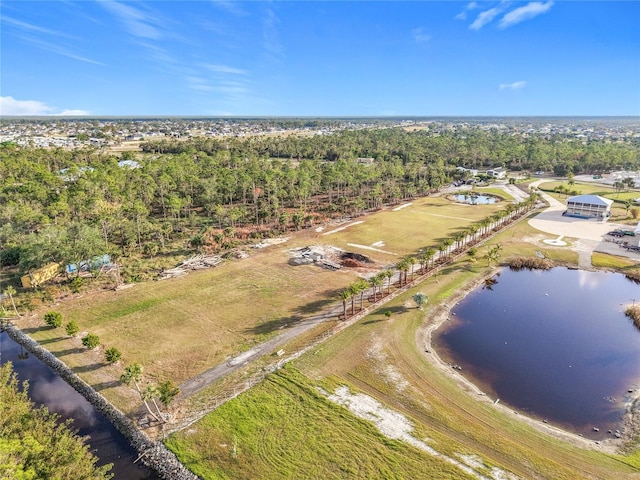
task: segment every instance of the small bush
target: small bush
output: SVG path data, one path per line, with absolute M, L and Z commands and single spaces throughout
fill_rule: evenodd
M 508 262 L 511 269 L 515 270 L 528 269 L 532 270 L 533 269 L 547 270 L 552 269 L 554 265 L 552 261 L 548 259 L 544 258 L 530 257 L 516 257 Z
M 640 305 L 635 305 L 627 308 L 625 312 L 625 315 L 629 317 L 637 328 L 640 329 Z
M 79 330 L 79 326 L 74 320 L 70 320 L 72 321 L 68 322 L 65 328 L 67 335 L 74 337 L 78 334 Z
M 82 339 L 82 344 L 87 348 L 91 350 L 96 348 L 100 343 L 99 338 L 97 335 L 89 333 Z
M 44 316 L 44 320 L 46 324 L 54 328 L 59 328 L 62 324 L 62 315 L 60 312 L 54 311 L 49 311 L 51 312 L 47 312 Z
M 71 280 L 69 284 L 70 288 L 73 293 L 80 293 L 81 288 L 83 284 L 83 278 L 78 276 L 76 276 Z
M 121 359 L 122 355 L 120 351 L 116 348 L 115 347 L 111 347 L 105 351 L 105 357 L 108 363 L 115 363 L 119 360 Z

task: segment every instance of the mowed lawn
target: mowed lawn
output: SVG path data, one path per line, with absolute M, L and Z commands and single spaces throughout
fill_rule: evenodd
M 157 379 L 170 379 L 179 384 L 271 337 L 296 322 L 339 304 L 337 293 L 365 273 L 345 268 L 338 271 L 325 270 L 315 265 L 291 266 L 289 249 L 308 245 L 330 245 L 371 256 L 376 263 L 371 268 L 378 269 L 392 265 L 403 255 L 416 252 L 420 247 L 435 245 L 458 230 L 506 206 L 506 202 L 491 206 L 471 206 L 452 203 L 441 197 L 417 199 L 412 205 L 396 211 L 389 209 L 358 218 L 361 223 L 332 234 L 326 233 L 351 223 L 326 226 L 323 231 L 307 230 L 292 234 L 288 242 L 257 250 L 251 249 L 249 258 L 228 261 L 216 268 L 191 272 L 186 277 L 142 283 L 118 292 L 103 291 L 74 298 L 37 313 L 37 318 L 23 321 L 20 326 L 31 329 L 31 335 L 76 370 L 90 383 L 104 385 L 106 390 L 113 390 L 124 365 L 136 361 L 143 365 L 147 376 Z M 82 332 L 97 333 L 104 348 L 117 347 L 123 354 L 119 368 L 106 366 L 100 352 L 85 352 L 77 339 L 69 339 L 62 329 L 39 328 L 45 310 L 60 310 L 66 322 L 76 320 Z M 353 244 L 368 245 L 381 241 L 386 245 L 379 249 L 391 251 L 398 255 L 390 255 L 349 246 Z M 120 400 L 116 393 L 103 392 L 117 404 Z

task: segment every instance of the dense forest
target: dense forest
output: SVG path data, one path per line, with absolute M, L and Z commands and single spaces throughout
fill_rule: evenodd
M 337 217 L 353 216 L 416 196 L 425 195 L 468 174 L 455 169 L 456 165 L 480 170 L 503 165 L 512 172 L 543 171 L 557 175 L 606 173 L 613 170 L 640 170 L 640 143 L 599 141 L 584 142 L 559 136 L 541 136 L 506 134 L 491 130 L 459 129 L 447 133 L 397 128 L 379 128 L 345 131 L 328 135 L 220 137 L 216 138 L 168 139 L 141 144 L 142 153 L 116 153 L 87 147 L 75 150 L 23 147 L 10 143 L 0 145 L 0 262 L 21 274 L 55 261 L 67 265 L 107 253 L 116 259 L 150 257 L 176 250 L 218 252 L 233 247 L 243 241 L 276 235 Z

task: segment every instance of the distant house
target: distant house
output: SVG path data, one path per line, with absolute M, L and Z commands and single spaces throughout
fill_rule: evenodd
M 581 218 L 608 218 L 610 215 L 611 206 L 614 202 L 612 200 L 595 195 L 579 195 L 567 198 L 567 209 L 563 214 L 563 215 Z
M 507 172 L 505 168 L 501 167 L 496 167 L 498 168 L 491 169 L 486 171 L 486 175 L 495 179 L 504 179 L 506 176 Z
M 476 169 L 469 169 L 461 166 L 457 166 L 456 169 L 457 171 L 462 172 L 468 172 L 470 176 L 474 176 L 478 175 L 478 170 Z

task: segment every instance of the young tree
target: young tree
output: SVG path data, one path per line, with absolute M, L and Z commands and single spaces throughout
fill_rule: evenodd
M 49 311 L 51 312 L 47 312 L 44 316 L 44 320 L 47 325 L 51 327 L 56 328 L 60 327 L 62 324 L 62 315 L 60 312 L 54 311 Z
M 339 296 L 343 303 L 343 317 L 346 321 L 347 315 L 347 301 L 353 297 L 351 290 L 348 288 L 339 292 Z
M 72 337 L 75 337 L 79 331 L 79 327 L 77 323 L 73 320 L 69 321 L 71 322 L 68 322 L 65 328 L 66 334 Z
M 100 343 L 99 338 L 99 336 L 95 334 L 90 333 L 83 337 L 82 339 L 82 343 L 87 349 L 91 350 L 95 349 Z
M 124 373 L 120 376 L 120 381 L 129 386 L 133 382 L 135 387 L 139 394 L 146 408 L 149 413 L 155 420 L 160 421 L 160 420 L 152 411 L 140 387 L 140 382 L 142 381 L 143 367 L 139 363 L 135 362 L 130 365 L 126 367 Z
M 120 351 L 115 347 L 111 347 L 105 351 L 105 357 L 107 361 L 107 362 L 112 364 L 115 363 L 121 359 L 122 355 Z
M 167 408 L 174 398 L 180 394 L 180 389 L 170 380 L 166 380 L 158 385 L 157 389 L 159 401 Z
M 414 302 L 418 305 L 418 309 L 422 310 L 422 306 L 427 303 L 428 299 L 427 295 L 422 292 L 417 292 L 419 293 L 414 294 L 412 298 L 413 298 Z
M 17 293 L 14 287 L 10 285 L 4 290 L 4 294 L 8 296 L 10 300 L 13 307 L 15 313 L 17 317 L 21 317 L 21 316 L 17 310 L 13 296 Z

